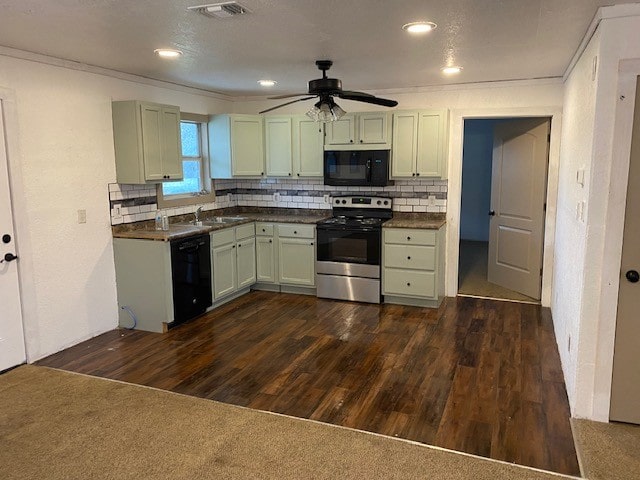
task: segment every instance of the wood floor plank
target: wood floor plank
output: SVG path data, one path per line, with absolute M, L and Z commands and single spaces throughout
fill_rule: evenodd
M 201 317 L 162 334 L 116 329 L 42 360 L 38 364 L 150 386 L 224 402 L 366 430 L 568 474 L 579 474 L 569 421 L 570 414 L 550 313 L 539 306 L 461 297 L 446 299 L 438 310 L 396 305 L 372 305 L 321 299 L 307 296 L 253 291 Z

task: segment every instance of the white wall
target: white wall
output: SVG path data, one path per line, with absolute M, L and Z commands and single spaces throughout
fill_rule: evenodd
M 88 73 L 4 56 L 0 56 L 0 93 L 9 105 L 9 148 L 17 245 L 20 258 L 20 272 L 28 361 L 33 361 L 117 326 L 117 307 L 107 184 L 115 181 L 115 172 L 111 114 L 111 100 L 137 99 L 177 105 L 184 111 L 205 114 L 231 110 L 231 103 L 215 98 Z M 87 224 L 77 224 L 77 209 L 86 209 Z
M 598 29 L 567 81 L 565 89 L 558 189 L 552 306 L 556 337 L 561 357 L 570 404 L 575 409 L 577 398 L 576 390 L 578 357 L 580 341 L 580 327 L 582 315 L 585 267 L 586 223 L 590 212 L 589 208 L 584 209 L 585 221 L 576 219 L 576 210 L 579 202 L 585 202 L 588 198 L 594 138 L 595 119 L 596 78 L 592 76 L 593 59 L 599 55 L 601 36 Z M 581 187 L 576 180 L 577 169 L 585 169 L 585 186 Z
M 605 14 L 594 37 L 567 81 L 565 97 L 561 179 L 558 203 L 564 205 L 558 217 L 557 258 L 554 304 L 554 315 L 573 416 L 608 421 L 618 291 L 630 139 L 628 132 L 632 111 L 629 104 L 634 99 L 635 77 L 640 71 L 640 16 L 614 18 L 621 9 L 614 7 L 604 9 Z M 575 219 L 576 202 L 586 200 L 586 215 L 584 224 Z M 582 166 L 586 169 L 586 186 L 582 190 L 575 182 L 575 170 Z M 637 67 L 625 77 L 620 75 L 620 66 L 635 59 Z M 573 345 L 571 354 L 561 344 L 568 341 L 569 334 Z M 592 80 L 593 60 L 597 56 L 597 78 Z M 626 101 L 621 98 L 622 88 L 626 88 Z

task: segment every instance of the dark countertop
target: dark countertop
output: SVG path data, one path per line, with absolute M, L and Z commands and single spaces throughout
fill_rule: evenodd
M 438 229 L 446 224 L 446 214 L 442 213 L 417 213 L 395 212 L 393 218 L 383 224 L 383 228 L 399 228 L 422 229 Z
M 299 210 L 294 213 L 280 210 L 271 209 L 267 211 L 219 212 L 213 216 L 210 212 L 203 212 L 202 220 L 218 216 L 227 217 L 243 217 L 233 222 L 210 225 L 197 226 L 188 224 L 193 218 L 193 214 L 171 217 L 169 231 L 155 230 L 155 225 L 153 221 L 138 222 L 131 224 L 112 226 L 113 238 L 120 238 L 139 239 L 161 241 L 171 241 L 196 235 L 207 234 L 213 231 L 229 228 L 256 221 L 275 223 L 285 223 L 314 224 L 331 216 L 330 210 Z

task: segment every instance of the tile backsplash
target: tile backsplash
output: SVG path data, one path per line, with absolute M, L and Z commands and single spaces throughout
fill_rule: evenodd
M 193 213 L 199 205 L 205 210 L 211 210 L 239 206 L 320 209 L 331 209 L 331 204 L 325 202 L 325 196 L 350 195 L 370 195 L 387 196 L 393 198 L 393 210 L 404 212 L 425 212 L 442 213 L 446 212 L 447 198 L 447 181 L 435 179 L 407 180 L 396 180 L 394 185 L 385 187 L 338 187 L 323 185 L 323 178 L 302 180 L 269 178 L 252 180 L 214 180 L 216 201 L 190 206 L 164 209 L 167 215 L 172 216 Z M 154 219 L 157 208 L 156 186 L 152 185 L 137 185 L 109 184 L 109 198 L 111 210 L 111 225 Z M 117 216 L 114 207 L 117 203 L 121 205 L 120 216 Z

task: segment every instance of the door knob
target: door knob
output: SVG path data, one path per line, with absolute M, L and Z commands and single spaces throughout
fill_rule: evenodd
M 495 211 L 492 210 L 488 212 L 488 215 L 491 216 L 495 216 Z
M 5 257 L 1 260 L 0 259 L 0 263 L 9 262 L 16 260 L 18 257 L 15 255 L 11 253 L 7 253 L 3 256 Z
M 638 271 L 634 270 L 630 270 L 626 272 L 625 276 L 628 281 L 632 283 L 637 283 L 640 279 L 640 275 Z

